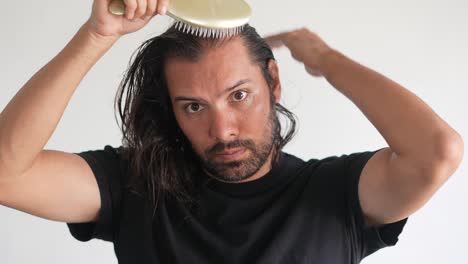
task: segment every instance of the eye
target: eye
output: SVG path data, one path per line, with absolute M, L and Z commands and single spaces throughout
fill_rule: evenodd
M 195 113 L 201 111 L 203 108 L 200 104 L 196 103 L 191 103 L 186 106 L 186 111 L 190 113 Z
M 245 99 L 247 97 L 248 93 L 245 91 L 239 90 L 241 91 L 236 91 L 233 95 L 234 101 L 241 101 Z

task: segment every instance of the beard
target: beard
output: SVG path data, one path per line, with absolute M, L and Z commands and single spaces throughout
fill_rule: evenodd
M 278 138 L 281 136 L 276 133 L 278 124 L 278 119 L 273 105 L 271 109 L 266 128 L 266 136 L 263 141 L 257 143 L 250 139 L 242 140 L 237 140 L 225 143 L 219 142 L 207 150 L 203 156 L 199 155 L 203 168 L 214 178 L 221 181 L 232 183 L 241 181 L 247 179 L 256 173 L 265 163 L 268 159 Z M 225 150 L 237 147 L 243 147 L 248 155 L 248 157 L 239 160 L 224 162 L 216 161 L 215 158 L 216 154 Z

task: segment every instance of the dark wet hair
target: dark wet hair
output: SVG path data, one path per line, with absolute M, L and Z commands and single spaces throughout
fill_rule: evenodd
M 195 61 L 206 51 L 231 39 L 205 39 L 181 32 L 173 25 L 162 34 L 145 41 L 135 52 L 132 56 L 131 62 L 120 85 L 115 99 L 114 106 L 118 111 L 121 120 L 122 140 L 122 154 L 129 162 L 129 170 L 130 180 L 127 187 L 132 191 L 145 196 L 151 201 L 155 210 L 161 194 L 167 194 L 182 204 L 191 207 L 196 199 L 196 180 L 201 168 L 198 158 L 192 149 L 190 143 L 181 130 L 176 120 L 169 95 L 164 72 L 165 63 L 168 59 L 177 57 Z M 237 37 L 241 37 L 253 62 L 258 64 L 266 81 L 270 88 L 270 99 L 277 113 L 283 114 L 289 122 L 287 131 L 283 134 L 277 114 L 275 114 L 276 129 L 275 136 L 273 161 L 276 162 L 279 152 L 292 138 L 295 132 L 296 121 L 294 114 L 281 105 L 275 102 L 272 91 L 273 80 L 268 69 L 268 62 L 275 59 L 271 49 L 253 27 L 247 24 Z

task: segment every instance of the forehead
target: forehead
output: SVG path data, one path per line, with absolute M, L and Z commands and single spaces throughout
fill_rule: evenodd
M 219 91 L 237 82 L 241 79 L 249 79 L 253 81 L 258 77 L 259 67 L 253 63 L 243 40 L 239 37 L 226 42 L 219 46 L 207 47 L 202 51 L 202 55 L 195 61 L 191 61 L 183 58 L 172 58 L 167 61 L 165 67 L 165 74 L 168 86 L 169 92 L 173 97 L 175 92 L 178 95 L 184 95 L 203 92 L 214 92 Z

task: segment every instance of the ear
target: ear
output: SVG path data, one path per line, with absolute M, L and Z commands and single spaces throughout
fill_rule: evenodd
M 274 59 L 270 59 L 268 63 L 268 70 L 272 79 L 272 89 L 273 95 L 275 98 L 275 102 L 278 103 L 280 102 L 281 96 L 281 85 L 279 77 L 279 73 L 278 66 L 275 60 Z

